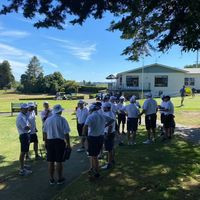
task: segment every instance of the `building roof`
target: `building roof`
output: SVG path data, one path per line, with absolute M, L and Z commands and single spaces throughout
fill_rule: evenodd
M 193 74 L 200 74 L 200 68 L 186 68 L 184 69 L 188 72 L 186 73 Z
M 147 65 L 143 67 L 140 67 L 135 69 L 122 72 L 117 74 L 118 75 L 120 75 L 128 73 L 141 73 L 142 69 L 146 70 L 144 71 L 146 72 L 150 72 L 150 68 L 151 68 L 153 69 L 154 67 L 154 71 L 152 72 L 157 73 L 155 72 L 160 73 L 164 71 L 165 72 L 172 72 L 176 71 L 174 72 L 184 73 L 188 73 L 188 70 L 182 69 L 177 68 L 164 65 L 155 63 L 156 64 Z

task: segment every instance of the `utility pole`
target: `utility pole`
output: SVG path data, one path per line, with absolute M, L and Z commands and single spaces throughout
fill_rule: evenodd
M 199 58 L 199 50 L 197 50 L 197 55 L 196 68 L 198 68 Z

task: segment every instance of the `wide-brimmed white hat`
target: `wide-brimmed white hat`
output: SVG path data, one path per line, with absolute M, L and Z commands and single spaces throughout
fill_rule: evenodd
M 151 96 L 152 98 L 152 94 L 153 93 L 149 92 L 145 94 L 145 96 L 150 98 Z
M 35 103 L 31 102 L 29 102 L 28 105 L 28 107 L 35 107 Z
M 56 114 L 61 112 L 65 109 L 63 108 L 61 108 L 63 107 L 59 104 L 57 106 L 56 104 L 53 108 L 53 113 Z
M 82 100 L 79 100 L 78 103 L 79 104 L 83 104 L 86 103 Z
M 130 99 L 130 103 L 134 103 L 136 100 L 136 96 L 132 96 Z
M 23 109 L 28 109 L 29 107 L 27 103 L 24 103 L 20 105 L 20 108 Z
M 122 96 L 118 99 L 123 100 L 125 100 L 125 98 L 126 97 Z
M 48 101 L 44 101 L 43 104 L 44 105 L 49 105 L 49 102 Z

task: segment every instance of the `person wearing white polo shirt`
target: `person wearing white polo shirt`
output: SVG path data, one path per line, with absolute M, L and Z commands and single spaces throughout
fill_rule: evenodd
M 106 150 L 108 155 L 107 158 L 107 164 L 101 168 L 104 169 L 109 169 L 115 164 L 114 155 L 114 141 L 116 129 L 115 128 L 115 122 L 113 122 L 110 126 L 105 128 L 104 131 L 104 144 L 105 150 Z M 116 117 L 112 111 L 111 110 L 111 104 L 108 102 L 103 105 L 104 115 L 110 117 L 116 121 Z
M 157 103 L 152 97 L 152 94 L 150 93 L 148 93 L 145 95 L 147 99 L 145 101 L 142 108 L 143 110 L 140 115 L 145 114 L 145 122 L 146 128 L 148 135 L 148 139 L 144 142 L 142 143 L 147 144 L 149 144 L 153 141 L 151 140 L 155 141 L 156 135 L 155 137 L 156 129 L 157 111 L 158 110 Z
M 141 121 L 139 108 L 136 105 L 136 100 L 134 96 L 132 96 L 130 100 L 130 104 L 125 107 L 124 110 L 126 112 L 127 116 L 127 130 L 128 136 L 127 134 L 128 138 L 128 145 L 132 145 L 136 144 L 135 140 L 136 138 L 136 134 L 138 127 L 138 122 L 140 125 Z M 131 137 L 132 135 L 132 139 L 131 141 Z
M 38 139 L 37 135 L 36 120 L 35 107 L 35 103 L 30 102 L 29 104 L 28 102 L 28 112 L 27 114 L 28 120 L 31 126 L 30 135 L 30 143 L 33 143 L 33 147 L 35 154 L 35 159 L 37 160 L 41 158 L 38 153 Z
M 89 109 L 90 114 L 91 113 L 87 118 L 83 129 L 83 134 L 84 132 L 85 136 L 88 131 L 88 151 L 90 158 L 90 164 L 89 177 L 92 178 L 97 178 L 100 176 L 99 171 L 99 164 L 97 156 L 98 156 L 102 148 L 104 139 L 104 131 L 105 127 L 107 127 L 111 125 L 114 121 L 112 118 L 102 114 L 99 111 L 98 113 L 99 108 L 97 105 L 93 104 L 92 104 Z
M 82 134 L 83 132 L 83 128 L 86 120 L 89 113 L 88 108 L 84 106 L 85 102 L 82 100 L 81 99 L 78 103 L 78 107 L 76 112 L 77 124 L 77 129 L 79 136 L 81 139 L 81 148 L 77 149 L 77 152 L 81 152 L 85 151 L 86 136 L 88 135 L 84 136 Z
M 123 96 L 122 95 L 119 99 L 119 103 L 117 105 L 117 110 L 118 124 L 119 134 L 120 132 L 120 127 L 122 123 L 122 133 L 125 134 L 125 133 L 124 129 L 125 131 L 126 117 L 126 113 L 124 111 L 125 105 L 126 107 L 125 101 L 125 97 Z
M 29 168 L 28 166 L 24 164 L 25 156 L 25 155 L 29 150 L 29 135 L 28 135 L 30 131 L 31 127 L 30 123 L 29 122 L 27 117 L 28 105 L 26 104 L 22 104 L 21 107 L 21 111 L 17 117 L 16 122 L 16 126 L 19 134 L 19 138 L 21 146 L 21 150 L 19 159 L 20 163 L 20 169 L 19 174 L 23 176 L 26 175 L 30 174 L 33 172 L 27 168 Z
M 115 96 L 111 96 L 110 99 L 111 107 L 111 111 L 116 115 L 117 114 L 117 110 L 116 97 Z
M 67 121 L 64 117 L 61 116 L 64 109 L 59 105 L 55 105 L 53 109 L 53 115 L 50 117 L 45 121 L 43 131 L 45 136 L 45 140 L 47 148 L 47 157 L 49 172 L 49 178 L 50 176 L 49 182 L 51 185 L 55 184 L 54 174 L 55 172 L 55 165 L 56 167 L 57 175 L 58 181 L 57 179 L 57 184 L 62 184 L 65 182 L 65 178 L 63 176 L 63 165 L 64 157 L 63 159 L 65 147 L 67 145 L 70 149 L 70 136 L 69 138 L 70 129 L 69 125 Z
M 43 125 L 44 123 L 48 117 L 52 116 L 52 110 L 51 110 L 48 102 L 46 100 L 43 104 L 43 108 L 45 109 L 41 112 L 41 117 Z

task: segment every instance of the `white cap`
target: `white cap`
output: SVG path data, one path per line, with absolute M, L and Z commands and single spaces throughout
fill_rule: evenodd
M 130 99 L 130 102 L 133 103 L 136 101 L 136 96 L 132 96 Z
M 49 103 L 50 102 L 47 101 L 43 102 L 43 105 L 49 105 Z
M 35 103 L 31 102 L 29 102 L 28 105 L 28 107 L 35 107 Z
M 115 96 L 111 96 L 110 98 L 111 102 L 112 100 L 116 100 L 116 97 Z
M 122 96 L 121 95 L 120 100 L 125 100 L 125 98 L 126 97 Z
M 86 103 L 82 100 L 79 100 L 78 103 L 79 104 L 83 104 Z
M 145 96 L 151 98 L 152 97 L 152 93 L 150 92 L 149 92 L 145 94 Z
M 22 104 L 20 105 L 21 109 L 28 109 L 28 107 L 29 107 L 27 103 Z
M 56 114 L 63 111 L 65 109 L 63 108 L 62 107 L 59 103 L 57 106 L 56 104 L 53 108 L 53 113 Z
M 103 108 L 111 108 L 111 103 L 107 102 L 103 104 Z

